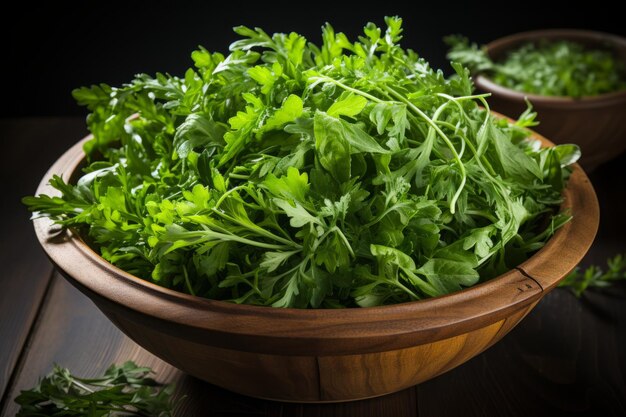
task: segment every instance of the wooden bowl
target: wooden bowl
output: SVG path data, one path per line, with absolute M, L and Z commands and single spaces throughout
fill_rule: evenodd
M 626 90 L 594 96 L 578 98 L 543 96 L 516 91 L 495 83 L 484 75 L 477 75 L 474 79 L 477 90 L 482 93 L 492 93 L 489 102 L 492 109 L 511 117 L 516 117 L 526 109 L 525 96 L 529 99 L 537 112 L 540 123 L 536 128 L 538 132 L 548 137 L 556 143 L 574 143 L 580 145 L 582 152 L 581 163 L 586 170 L 591 170 L 600 164 L 618 155 L 626 149 Z M 509 51 L 525 43 L 543 40 L 566 40 L 578 42 L 584 45 L 611 49 L 626 65 L 626 39 L 605 33 L 580 30 L 541 30 L 520 33 L 498 39 L 486 45 L 487 51 L 492 59 L 498 60 Z
M 205 299 L 169 290 L 124 272 L 104 260 L 71 231 L 63 231 L 48 218 L 37 219 L 34 223 L 38 239 L 51 260 L 68 280 L 91 299 L 121 330 L 143 347 L 191 375 L 236 392 L 255 397 L 285 401 L 310 402 L 338 402 L 372 397 L 394 392 L 430 379 L 459 365 L 491 346 L 511 330 L 559 280 L 573 269 L 590 247 L 598 228 L 599 210 L 594 190 L 583 170 L 576 165 L 564 195 L 563 208 L 570 210 L 574 218 L 554 235 L 546 246 L 520 266 L 488 282 L 442 297 L 388 306 L 368 308 L 303 310 L 252 306 Z M 69 180 L 83 161 L 82 140 L 72 147 L 49 169 L 36 193 L 59 194 L 47 183 L 54 173 Z

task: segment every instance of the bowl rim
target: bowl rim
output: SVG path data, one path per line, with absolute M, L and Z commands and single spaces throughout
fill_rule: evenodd
M 143 325 L 157 326 L 165 332 L 204 344 L 250 352 L 292 355 L 341 355 L 380 352 L 409 347 L 457 336 L 500 321 L 502 329 L 506 318 L 536 302 L 578 264 L 593 242 L 599 223 L 599 208 L 594 189 L 580 166 L 576 163 L 564 193 L 564 201 L 560 209 L 581 213 L 556 232 L 543 248 L 519 266 L 486 282 L 440 297 L 378 307 L 338 309 L 301 309 L 243 305 L 197 297 L 165 288 L 130 274 L 107 262 L 70 230 L 63 230 L 46 217 L 35 218 L 34 225 L 38 239 L 47 255 L 65 277 L 99 306 L 108 305 L 124 312 L 126 318 Z M 91 134 L 75 144 L 58 159 L 43 177 L 36 194 L 59 195 L 48 183 L 53 175 L 59 175 L 67 181 L 84 159 L 83 144 L 92 138 Z M 554 146 L 548 140 L 533 132 L 532 137 L 541 141 L 544 146 Z
M 626 103 L 626 89 L 592 96 L 585 96 L 578 98 L 563 96 L 551 96 L 527 93 L 509 88 L 496 83 L 491 78 L 484 74 L 478 74 L 473 77 L 477 87 L 512 100 L 523 101 L 528 98 L 533 104 L 552 107 L 585 108 L 609 106 L 619 103 Z M 495 39 L 485 45 L 487 53 L 491 56 L 501 54 L 522 43 L 544 39 L 564 39 L 585 42 L 609 44 L 617 49 L 622 49 L 626 52 L 626 39 L 617 35 L 604 32 L 578 29 L 541 29 L 521 32 Z

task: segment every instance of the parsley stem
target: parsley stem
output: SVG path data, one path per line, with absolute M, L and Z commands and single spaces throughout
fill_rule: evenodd
M 185 265 L 183 265 L 182 268 L 186 286 L 188 291 L 190 294 L 195 296 L 196 295 L 194 290 L 190 282 L 188 273 L 187 269 Z
M 231 178 L 245 180 L 249 179 L 250 176 L 249 175 L 245 175 L 232 173 L 228 173 L 229 178 Z
M 405 97 L 397 92 L 392 88 L 388 86 L 383 87 L 393 96 L 403 102 L 412 110 L 430 125 L 431 128 L 442 138 L 453 154 L 455 160 L 459 168 L 461 176 L 461 182 L 450 202 L 450 210 L 451 214 L 455 214 L 455 208 L 456 202 L 460 196 L 466 182 L 467 176 L 465 167 L 458 154 L 454 146 L 446 135 L 432 119 Z M 436 114 L 438 116 L 437 111 Z
M 291 240 L 283 238 L 274 234 L 267 230 L 255 225 L 249 221 L 242 221 L 231 216 L 230 216 L 218 209 L 219 207 L 232 193 L 246 188 L 246 185 L 240 185 L 229 190 L 222 195 L 211 210 L 216 214 L 225 219 L 239 225 L 260 235 L 277 241 L 283 243 L 292 247 L 301 248 L 301 246 Z M 243 201 L 239 202 L 243 204 Z
M 395 204 L 390 207 L 387 207 L 382 213 L 377 216 L 372 220 L 363 226 L 366 228 L 368 228 L 372 226 L 380 221 L 388 214 L 397 209 L 398 206 L 399 205 Z
M 355 254 L 349 242 L 344 234 L 341 230 L 341 229 L 336 226 L 334 226 L 331 230 L 338 234 L 338 235 L 343 241 L 345 246 L 348 250 L 352 258 L 355 258 Z
M 334 84 L 340 87 L 345 90 L 364 97 L 368 99 L 377 103 L 381 103 L 384 101 L 379 98 L 372 95 L 361 90 L 348 86 L 337 80 L 327 76 L 318 76 L 310 78 L 313 80 L 317 80 L 317 79 Z
M 290 246 L 278 245 L 255 241 L 250 239 L 244 238 L 234 234 L 228 233 L 221 233 L 211 230 L 208 226 L 203 224 L 202 226 L 204 230 L 198 231 L 189 231 L 185 233 L 188 238 L 198 237 L 199 239 L 193 242 L 194 244 L 217 240 L 234 241 L 249 245 L 269 249 L 281 250 L 293 248 Z
M 267 230 L 257 226 L 252 223 L 248 221 L 241 221 L 220 211 L 213 208 L 212 211 L 216 214 L 225 219 L 241 226 L 257 234 L 277 241 L 296 248 L 301 248 L 301 246 L 291 240 L 283 238 L 274 234 Z
M 406 292 L 413 300 L 418 300 L 420 297 L 400 282 L 400 281 L 395 280 L 391 283 L 394 285 L 400 288 Z
M 213 207 L 213 210 L 217 210 L 219 207 L 228 196 L 233 193 L 237 191 L 245 188 L 245 185 L 241 185 L 234 187 L 223 193 Z
M 545 239 L 545 238 L 554 234 L 558 228 L 569 222 L 573 218 L 570 216 L 563 216 L 560 218 L 553 218 L 549 225 L 540 233 L 534 237 L 530 239 L 528 239 L 526 243 L 529 244 L 540 242 Z
M 75 385 L 83 390 L 88 392 L 90 393 L 94 393 L 95 391 L 86 385 L 80 382 L 76 379 L 70 379 L 69 382 L 74 385 Z
M 483 217 L 494 223 L 497 223 L 498 219 L 496 218 L 491 214 L 485 210 L 477 210 L 467 209 L 466 211 L 465 209 L 465 214 L 471 215 L 475 215 Z

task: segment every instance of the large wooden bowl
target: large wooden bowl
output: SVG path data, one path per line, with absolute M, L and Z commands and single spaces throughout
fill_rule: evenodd
M 105 261 L 72 232 L 61 230 L 46 217 L 35 220 L 36 233 L 47 255 L 68 280 L 91 299 L 126 334 L 143 347 L 182 370 L 201 379 L 242 394 L 276 400 L 306 402 L 332 402 L 353 400 L 387 394 L 422 382 L 458 366 L 495 343 L 514 327 L 557 282 L 573 269 L 590 247 L 598 228 L 599 210 L 594 190 L 583 170 L 576 165 L 566 190 L 564 206 L 572 212 L 574 219 L 557 232 L 543 249 L 518 267 L 490 281 L 447 296 L 390 306 L 333 310 L 306 310 L 248 306 L 200 298 L 166 289 L 126 273 Z M 82 140 L 69 150 L 49 169 L 36 193 L 59 194 L 47 184 L 54 173 L 69 179 L 83 160 Z
M 535 128 L 538 132 L 548 137 L 556 143 L 575 143 L 581 147 L 583 157 L 581 163 L 586 170 L 591 170 L 600 164 L 618 155 L 626 149 L 626 90 L 594 96 L 578 98 L 543 96 L 516 91 L 495 83 L 485 75 L 477 75 L 474 79 L 477 90 L 482 93 L 492 93 L 489 102 L 492 109 L 511 117 L 515 118 L 526 109 L 525 96 L 530 100 L 539 116 L 540 124 Z M 486 45 L 487 51 L 492 59 L 497 60 L 501 58 L 509 51 L 523 44 L 543 40 L 565 40 L 574 41 L 590 47 L 609 48 L 626 66 L 626 39 L 605 33 L 580 30 L 541 30 L 520 33 L 498 39 Z

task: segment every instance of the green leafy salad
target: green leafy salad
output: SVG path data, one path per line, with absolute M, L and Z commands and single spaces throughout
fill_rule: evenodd
M 450 36 L 445 39 L 450 47 L 448 58 L 467 66 L 475 73 L 485 73 L 497 84 L 522 92 L 548 96 L 567 96 L 577 98 L 588 96 L 594 96 L 626 89 L 626 69 L 624 64 L 609 50 L 587 48 L 578 43 L 570 41 L 541 41 L 537 43 L 528 42 L 510 51 L 501 61 L 495 62 L 489 57 L 485 49 L 469 42 L 466 38 L 459 36 Z
M 42 195 L 23 199 L 36 216 L 49 216 L 64 227 L 73 228 L 109 262 L 135 275 L 169 288 L 203 297 L 257 305 L 306 308 L 363 307 L 411 301 L 458 291 L 511 269 L 539 249 L 570 216 L 558 212 L 570 165 L 581 155 L 575 144 L 542 149 L 525 128 L 536 124 L 530 108 L 514 123 L 491 115 L 485 95 L 473 95 L 468 70 L 455 63 L 456 76 L 448 80 L 415 53 L 400 46 L 402 19 L 386 17 L 384 30 L 369 22 L 355 42 L 325 24 L 320 46 L 295 33 L 267 35 L 262 29 L 234 28 L 241 39 L 233 43 L 227 56 L 200 48 L 192 53 L 194 65 L 182 78 L 163 74 L 139 76 L 119 89 L 103 84 L 73 91 L 75 98 L 92 112 L 87 119 L 93 138 L 84 145 L 88 165 L 75 185 L 55 176 L 50 183 L 63 194 L 61 198 Z

